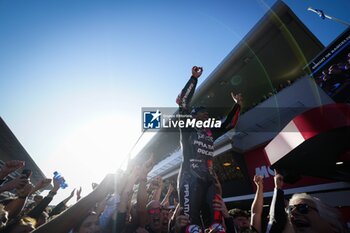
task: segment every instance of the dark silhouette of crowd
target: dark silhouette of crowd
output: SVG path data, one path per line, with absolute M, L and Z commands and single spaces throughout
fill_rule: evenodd
M 25 162 L 15 160 L 6 162 L 0 171 L 0 177 L 3 182 L 0 187 L 1 193 L 9 192 L 13 194 L 11 198 L 1 199 L 0 212 L 0 232 L 13 233 L 21 232 L 48 233 L 107 233 L 111 232 L 122 233 L 132 232 L 145 233 L 164 233 L 168 232 L 177 233 L 183 232 L 183 227 L 190 223 L 190 219 L 181 213 L 183 208 L 176 201 L 170 199 L 176 190 L 171 182 L 165 187 L 162 178 L 158 177 L 153 180 L 147 180 L 147 176 L 154 166 L 153 155 L 142 166 L 131 166 L 124 172 L 120 171 L 114 174 L 108 174 L 94 190 L 85 197 L 81 197 L 81 189 L 73 189 L 69 196 L 57 205 L 49 207 L 50 203 L 60 189 L 59 181 L 52 179 L 44 179 L 36 184 L 31 184 L 30 179 L 22 175 L 10 181 L 6 181 L 6 177 L 11 173 L 17 170 L 19 171 L 25 167 Z M 266 232 L 313 232 L 317 233 L 348 232 L 345 225 L 336 209 L 327 205 L 318 199 L 305 193 L 294 194 L 288 203 L 283 194 L 283 176 L 277 173 L 274 178 L 275 188 L 268 219 L 262 219 L 264 197 L 263 176 L 254 176 L 254 182 L 257 188 L 250 212 L 236 208 L 228 210 L 221 196 L 212 201 L 213 209 L 221 213 L 221 223 L 224 227 L 224 232 L 242 233 L 247 232 L 262 232 L 262 225 L 268 221 Z M 39 190 L 49 186 L 52 181 L 54 186 L 44 198 L 37 194 Z M 68 207 L 67 202 L 75 196 L 77 202 L 73 205 Z M 223 232 L 215 229 L 202 229 L 207 232 Z M 213 177 L 217 180 L 216 185 L 219 191 L 221 187 L 218 177 Z

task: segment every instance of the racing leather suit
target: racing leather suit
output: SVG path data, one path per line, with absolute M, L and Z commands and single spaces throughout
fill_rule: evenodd
M 212 174 L 212 162 L 214 150 L 214 141 L 220 136 L 234 127 L 237 121 L 240 109 L 240 104 L 235 104 L 228 115 L 225 121 L 221 123 L 221 128 L 215 128 L 211 129 L 205 128 L 180 129 L 180 141 L 183 158 L 178 178 L 178 189 L 180 206 L 183 207 L 183 214 L 189 216 L 191 223 L 202 227 L 200 215 L 206 228 L 213 222 L 213 213 L 212 202 L 215 196 L 214 181 Z M 189 115 L 191 112 L 189 105 L 195 90 L 197 83 L 197 78 L 191 77 L 179 95 L 176 101 L 179 106 L 179 114 Z

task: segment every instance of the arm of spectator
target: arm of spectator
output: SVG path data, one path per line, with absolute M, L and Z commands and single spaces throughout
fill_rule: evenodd
M 76 191 L 76 201 L 79 201 L 81 198 L 82 187 L 78 187 L 80 188 Z
M 67 198 L 62 201 L 64 204 L 67 204 L 69 200 L 73 197 L 76 189 L 74 188 L 71 193 Z
M 25 166 L 25 162 L 24 161 L 16 160 L 13 160 L 5 162 L 4 166 L 1 168 L 0 173 L 0 179 L 4 179 L 6 176 L 12 172 L 16 171 L 16 170 Z
M 172 184 L 170 182 L 168 188 L 168 189 L 166 194 L 163 199 L 161 203 L 161 206 L 166 207 L 168 207 L 170 204 L 169 205 L 170 201 L 170 197 L 174 190 L 174 188 Z
M 160 198 L 162 191 L 163 186 L 163 182 L 162 177 L 158 176 L 155 180 L 154 179 L 152 183 L 153 185 L 153 189 L 154 187 L 152 194 L 151 200 L 159 201 L 160 203 Z
M 17 178 L 12 180 L 8 182 L 7 182 L 1 186 L 0 187 L 0 193 L 4 192 L 5 191 L 9 191 L 15 189 L 19 189 L 23 188 L 27 183 L 28 185 L 28 179 L 24 177 L 17 177 Z
M 230 216 L 227 209 L 225 204 L 222 198 L 222 197 L 217 195 L 216 197 L 219 197 L 219 199 L 214 198 L 212 205 L 213 203 L 213 209 L 216 210 L 220 211 L 222 213 L 222 217 L 225 218 L 229 218 Z
M 30 195 L 41 189 L 46 187 L 51 183 L 52 179 L 46 179 L 46 178 L 41 180 L 34 186 L 35 187 L 31 190 Z
M 21 189 L 17 189 L 17 192 L 18 198 L 15 199 L 10 202 L 5 206 L 5 210 L 8 211 L 8 219 L 11 219 L 18 216 L 22 210 L 26 202 L 28 196 L 30 192 L 33 187 L 31 183 L 30 184 L 28 178 L 27 180 L 26 178 L 27 182 Z
M 287 219 L 287 215 L 285 211 L 284 198 L 284 193 L 282 189 L 283 187 L 283 176 L 280 174 L 275 170 L 275 174 L 274 179 L 275 187 L 272 200 L 271 203 L 269 215 L 269 222 L 267 228 L 267 233 L 272 233 L 283 232 L 285 225 L 286 227 Z
M 233 223 L 233 218 L 229 215 L 228 210 L 221 196 L 220 197 L 219 199 L 214 199 L 213 202 L 213 209 L 216 210 L 220 211 L 222 214 L 222 216 L 224 219 L 225 224 L 226 228 L 226 232 L 235 232 L 234 221 Z
M 253 201 L 251 208 L 251 225 L 259 232 L 261 232 L 262 217 L 263 207 L 263 182 L 263 178 L 264 177 L 255 175 L 253 179 L 255 184 L 257 188 L 254 200 Z
M 39 218 L 42 213 L 53 199 L 60 187 L 60 183 L 59 180 L 55 179 L 53 179 L 53 183 L 54 185 L 52 189 L 44 199 L 30 211 L 27 215 L 32 218 L 37 219 Z
M 133 187 L 137 180 L 138 180 L 140 168 L 136 166 L 132 171 L 131 174 L 128 179 L 127 182 L 121 192 L 120 197 L 120 202 L 118 206 L 118 212 L 123 213 L 127 211 L 128 201 L 129 203 L 129 197 L 133 192 Z
M 109 194 L 114 192 L 115 180 L 115 175 L 109 174 L 104 179 L 98 186 L 97 188 L 93 190 L 90 194 L 83 198 L 78 202 L 74 205 L 61 214 L 56 217 L 49 222 L 41 226 L 31 233 L 48 233 L 46 232 L 55 233 L 65 233 L 69 232 L 73 228 L 74 228 L 76 224 L 80 222 L 85 218 L 87 213 L 94 207 L 96 203 L 104 199 Z
M 147 203 L 147 186 L 146 188 L 147 180 L 147 175 L 152 169 L 154 165 L 154 157 L 155 156 L 151 155 L 150 159 L 142 166 L 138 181 L 139 181 L 139 184 L 137 194 L 137 220 L 138 226 L 143 229 L 146 225 L 147 213 L 146 207 Z
M 238 121 L 239 116 L 241 111 L 242 106 L 243 98 L 241 94 L 238 94 L 234 95 L 231 91 L 231 96 L 234 101 L 234 105 L 231 109 L 226 118 L 222 123 L 220 128 L 214 128 L 210 129 L 212 130 L 214 140 L 215 140 L 226 132 L 235 127 Z
M 101 214 L 99 218 L 99 225 L 103 232 L 113 232 L 116 226 L 119 226 L 120 224 L 116 218 L 120 218 L 121 217 L 116 215 L 120 213 L 117 213 L 117 209 L 120 202 L 120 194 L 119 190 L 121 190 L 125 187 L 123 186 L 124 182 L 124 172 L 122 171 L 117 171 L 115 176 L 116 184 L 114 194 L 113 194 L 107 199 L 106 206 L 104 210 Z M 126 219 L 126 213 L 122 213 L 122 219 Z M 119 229 L 123 230 L 121 226 Z M 125 224 L 125 222 L 121 224 Z
M 50 217 L 53 216 L 60 214 L 65 208 L 66 205 L 70 199 L 74 196 L 75 190 L 74 188 L 73 190 L 69 196 L 65 199 L 55 206 L 49 214 Z
M 182 215 L 181 214 L 183 210 L 183 208 L 178 205 L 175 211 L 171 221 L 175 221 L 175 225 L 174 226 L 169 232 L 179 233 L 182 232 L 182 229 L 191 223 L 188 216 Z
M 215 193 L 221 196 L 222 196 L 222 187 L 217 175 L 215 171 L 214 170 L 213 168 L 213 175 L 212 173 L 214 180 Z

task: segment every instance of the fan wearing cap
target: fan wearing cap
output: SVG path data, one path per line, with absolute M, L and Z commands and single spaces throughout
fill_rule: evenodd
M 225 121 L 221 123 L 221 128 L 194 128 L 180 129 L 180 140 L 183 158 L 178 178 L 178 187 L 180 204 L 183 209 L 184 215 L 188 216 L 192 225 L 185 229 L 201 228 L 201 216 L 203 220 L 205 229 L 213 223 L 213 211 L 212 204 L 215 194 L 212 162 L 214 150 L 214 141 L 226 132 L 234 127 L 237 121 L 241 107 L 242 95 L 235 95 L 231 94 L 234 101 L 233 107 L 227 116 Z M 179 112 L 182 116 L 191 114 L 193 119 L 204 121 L 209 119 L 209 114 L 206 108 L 202 106 L 198 107 L 191 107 L 190 103 L 196 87 L 199 78 L 202 74 L 204 68 L 195 66 L 192 69 L 192 76 L 178 96 L 176 101 L 179 106 Z

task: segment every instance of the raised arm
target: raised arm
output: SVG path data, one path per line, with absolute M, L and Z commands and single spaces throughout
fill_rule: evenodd
M 168 189 L 166 194 L 163 199 L 161 203 L 161 206 L 166 207 L 168 207 L 169 206 L 170 198 L 171 195 L 174 190 L 174 188 L 172 184 L 170 182 L 168 188 Z
M 180 107 L 180 111 L 185 111 L 189 112 L 189 103 L 190 103 L 196 87 L 198 80 L 198 79 L 201 75 L 203 71 L 203 68 L 201 67 L 193 66 L 192 69 L 192 75 L 191 77 L 184 87 L 181 92 L 178 96 L 176 100 L 176 102 L 179 106 Z
M 243 98 L 241 94 L 238 94 L 234 95 L 231 91 L 231 96 L 234 102 L 234 104 L 224 121 L 221 125 L 221 128 L 217 129 L 218 128 L 213 128 L 212 131 L 214 140 L 215 140 L 226 132 L 232 129 L 236 126 L 241 109 Z
M 4 179 L 6 176 L 12 172 L 16 171 L 16 170 L 25 166 L 25 162 L 24 161 L 16 160 L 13 160 L 5 162 L 4 166 L 1 168 L 0 173 L 0 179 Z
M 163 186 L 163 180 L 161 176 L 157 176 L 152 182 L 151 180 L 151 186 L 153 187 L 153 191 L 151 195 L 151 200 L 159 201 L 160 203 L 160 197 L 162 192 Z
M 154 166 L 154 159 L 153 154 L 147 162 L 141 167 L 141 170 L 138 181 L 139 184 L 137 194 L 137 223 L 139 227 L 144 228 L 145 228 L 146 225 L 147 213 L 146 207 L 147 203 L 147 197 L 148 199 L 147 192 L 147 186 L 146 188 L 147 180 L 147 174 L 151 171 Z
M 54 179 L 53 178 L 53 182 L 54 186 L 53 187 L 46 197 L 36 206 L 27 214 L 30 218 L 31 217 L 35 219 L 38 219 L 42 213 L 50 203 L 53 199 L 53 198 L 57 193 L 57 192 L 60 188 L 60 183 L 58 180 Z
M 287 215 L 285 211 L 284 196 L 284 191 L 282 190 L 283 184 L 283 176 L 281 175 L 275 170 L 275 174 L 274 179 L 275 187 L 273 196 L 270 207 L 269 218 L 269 222 L 267 228 L 267 233 L 273 233 L 282 232 L 284 229 L 286 225 L 287 221 Z
M 50 217 L 56 215 L 60 214 L 60 213 L 64 210 L 67 203 L 74 195 L 75 191 L 75 189 L 73 189 L 71 193 L 67 198 L 62 201 L 52 209 L 52 210 L 49 214 Z
M 28 179 L 24 177 L 17 177 L 17 178 L 12 180 L 8 182 L 7 182 L 1 186 L 0 187 L 0 193 L 4 192 L 5 191 L 10 191 L 14 189 L 19 189 L 23 187 L 28 183 Z
M 234 101 L 234 104 L 226 119 L 223 123 L 222 127 L 224 127 L 229 130 L 230 129 L 234 128 L 238 120 L 238 118 L 241 108 L 243 102 L 243 98 L 241 94 L 238 94 L 234 95 L 231 91 L 231 96 Z
M 254 184 L 255 182 L 257 188 L 254 200 L 251 207 L 251 225 L 260 233 L 261 233 L 262 216 L 263 208 L 263 178 L 264 177 L 255 175 L 254 178 Z
M 30 195 L 41 189 L 45 188 L 46 187 L 50 184 L 52 180 L 50 179 L 45 178 L 41 180 L 40 180 L 34 187 L 30 193 Z
M 81 221 L 85 218 L 87 213 L 93 208 L 96 203 L 104 199 L 108 194 L 113 193 L 115 186 L 115 175 L 109 174 L 104 179 L 98 186 L 98 187 L 85 197 L 83 198 L 74 205 L 59 215 L 55 218 L 33 231 L 33 233 L 48 233 L 46 232 L 55 233 L 64 233 L 69 232 L 72 228 L 76 226 L 77 223 Z

